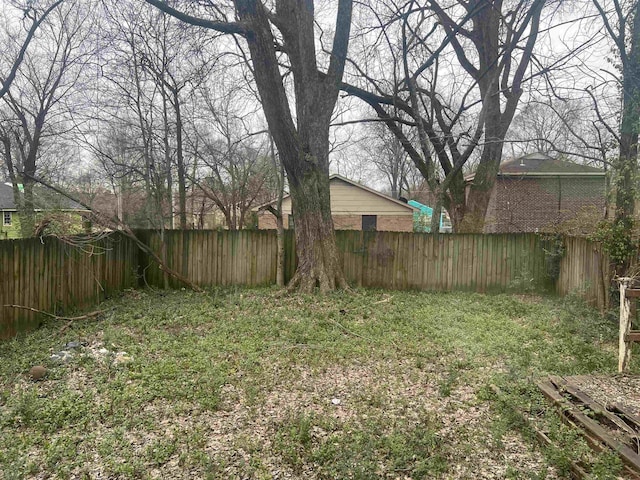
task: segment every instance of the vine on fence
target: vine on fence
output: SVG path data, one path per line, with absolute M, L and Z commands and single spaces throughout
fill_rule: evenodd
M 603 221 L 598 224 L 595 232 L 588 239 L 598 242 L 602 245 L 603 249 L 609 256 L 611 260 L 618 268 L 622 267 L 626 269 L 629 265 L 631 260 L 636 253 L 637 248 L 633 240 L 633 229 L 623 221 L 614 222 Z
M 543 250 L 545 255 L 547 270 L 547 274 L 551 279 L 555 281 L 559 279 L 561 261 L 566 252 L 566 247 L 564 239 L 564 235 L 557 233 L 551 233 L 549 234 L 543 234 L 541 237 L 543 241 Z

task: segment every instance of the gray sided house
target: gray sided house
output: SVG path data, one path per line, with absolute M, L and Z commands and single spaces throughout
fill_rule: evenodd
M 330 178 L 331 211 L 336 230 L 360 230 L 412 232 L 414 227 L 413 220 L 414 212 L 419 212 L 419 209 L 336 174 L 332 174 Z M 258 214 L 258 229 L 276 229 L 276 220 L 273 214 L 265 210 L 264 205 L 253 209 Z M 282 206 L 284 227 L 289 229 L 294 228 L 295 220 L 292 209 L 290 196 L 285 196 Z M 275 201 L 265 205 L 275 205 Z
M 84 227 L 83 223 L 89 216 L 90 212 L 80 205 L 44 187 L 34 188 L 34 199 L 36 215 L 36 225 L 46 229 L 49 233 L 68 234 L 82 233 Z M 22 238 L 20 214 L 11 184 L 0 183 L 0 240 Z
M 598 221 L 604 218 L 606 203 L 606 175 L 604 170 L 559 159 L 555 159 L 542 153 L 532 153 L 501 164 L 492 192 L 485 220 L 485 233 L 532 232 L 572 231 L 576 233 L 584 233 L 595 226 Z

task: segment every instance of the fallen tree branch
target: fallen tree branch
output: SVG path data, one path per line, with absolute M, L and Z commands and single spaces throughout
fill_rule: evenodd
M 373 302 L 373 305 L 376 305 L 389 302 L 393 299 L 393 296 L 389 296 L 379 301 L 375 302 Z
M 19 305 L 5 304 L 4 307 L 9 308 L 13 308 L 26 310 L 45 315 L 56 320 L 61 320 L 68 321 L 72 322 L 78 320 L 82 320 L 94 317 L 107 312 L 107 310 L 101 310 L 88 313 L 87 314 L 75 317 L 70 317 L 60 316 L 41 310 L 31 307 Z
M 87 210 L 93 213 L 95 220 L 104 227 L 119 231 L 124 235 L 134 241 L 140 249 L 151 257 L 158 265 L 161 270 L 188 286 L 197 293 L 204 293 L 204 290 L 187 278 L 169 267 L 151 248 L 139 239 L 128 225 L 117 218 L 108 216 L 100 212 L 95 211 L 88 204 L 77 198 L 43 180 L 23 172 L 21 172 L 24 176 L 79 204 Z

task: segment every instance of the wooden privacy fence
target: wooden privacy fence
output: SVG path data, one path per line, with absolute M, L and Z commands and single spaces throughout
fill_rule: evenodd
M 444 291 L 463 290 L 483 292 L 511 290 L 529 292 L 556 289 L 562 295 L 576 290 L 601 309 L 606 304 L 608 289 L 608 260 L 597 245 L 582 239 L 566 239 L 563 256 L 553 254 L 554 243 L 535 234 L 443 235 L 385 232 L 339 231 L 336 235 L 346 277 L 354 286 Z M 20 305 L 60 314 L 72 308 L 93 305 L 112 292 L 141 285 L 181 287 L 180 281 L 166 276 L 155 261 L 141 251 L 133 241 L 117 232 L 106 238 L 77 247 L 53 238 L 0 241 L 0 336 L 7 337 L 19 330 L 33 325 L 38 319 L 34 313 L 3 306 Z M 173 231 L 138 231 L 137 236 L 168 262 L 168 266 L 197 285 L 271 285 L 276 283 L 277 240 L 275 231 Z M 287 231 L 285 237 L 285 281 L 292 277 L 296 264 L 294 232 Z
M 108 295 L 137 285 L 135 266 L 137 262 L 138 248 L 134 242 L 117 233 L 99 240 L 73 245 L 52 237 L 0 241 L 0 338 L 13 336 L 19 331 L 34 327 L 41 317 L 33 312 L 4 305 L 19 305 L 61 315 L 72 308 L 89 306 L 97 303 Z
M 262 230 L 219 231 L 199 230 L 170 230 L 163 233 L 156 231 L 137 231 L 137 236 L 148 245 L 162 258 L 163 247 L 162 236 L 164 235 L 166 261 L 169 267 L 199 286 L 221 285 L 246 285 L 250 286 L 275 284 L 277 268 L 277 239 L 274 231 Z M 160 287 L 164 285 L 164 275 L 157 263 L 145 255 L 141 255 L 140 271 L 144 274 L 144 280 L 150 285 Z M 293 236 L 287 231 L 286 248 L 288 261 L 286 269 L 290 276 L 295 268 L 295 249 L 293 245 Z M 176 279 L 167 277 L 168 284 L 172 287 L 182 287 L 182 283 Z
M 417 233 L 339 231 L 336 234 L 338 247 L 341 252 L 345 274 L 349 282 L 358 286 L 397 289 L 501 291 L 509 287 L 519 290 L 533 290 L 553 286 L 553 281 L 548 275 L 543 239 L 533 234 L 467 235 L 433 235 Z M 170 267 L 198 285 L 255 285 L 274 284 L 276 280 L 276 236 L 274 231 L 175 231 L 165 232 L 166 257 Z M 296 267 L 294 233 L 287 230 L 285 240 L 285 280 L 291 278 Z M 156 263 L 145 257 L 142 267 L 149 285 L 162 286 L 164 281 L 163 274 Z M 162 252 L 161 234 L 157 232 L 143 232 L 140 237 L 157 252 Z M 170 286 L 181 286 L 177 280 L 169 279 Z
M 396 289 L 413 289 L 443 291 L 468 290 L 481 292 L 492 291 L 502 291 L 510 287 L 519 290 L 540 290 L 551 283 L 546 274 L 545 256 L 540 238 L 534 235 L 519 234 L 515 235 L 475 235 L 469 234 L 447 235 L 433 235 L 420 233 L 370 232 L 344 231 L 337 234 L 337 243 L 343 254 L 344 270 L 348 280 L 360 286 Z

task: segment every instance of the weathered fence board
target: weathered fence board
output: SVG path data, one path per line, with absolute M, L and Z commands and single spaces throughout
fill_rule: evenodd
M 565 250 L 559 262 L 559 273 L 556 285 L 558 294 L 564 296 L 570 293 L 575 293 L 584 298 L 592 305 L 602 310 L 608 308 L 612 277 L 609 256 L 603 252 L 601 245 L 583 238 L 573 237 L 564 238 L 564 246 Z
M 450 235 L 433 235 L 421 233 L 338 231 L 336 237 L 348 281 L 357 286 L 396 289 L 413 289 L 439 291 L 465 290 L 482 292 L 511 290 L 516 291 L 555 290 L 562 295 L 576 291 L 602 310 L 608 305 L 610 274 L 608 258 L 597 244 L 578 238 L 566 238 L 563 256 L 553 254 L 553 242 L 534 234 Z M 69 308 L 92 305 L 111 292 L 139 285 L 182 287 L 179 281 L 166 275 L 153 260 L 129 239 L 116 233 L 101 241 L 87 244 L 82 250 L 53 238 L 1 241 L 0 246 L 0 336 L 9 336 L 38 322 L 37 314 L 2 306 L 8 304 L 21 305 L 63 315 Z M 166 260 L 169 267 L 198 285 L 270 285 L 276 282 L 277 258 L 277 239 L 274 231 L 138 231 L 136 236 Z M 295 239 L 292 231 L 285 233 L 285 282 L 292 277 L 296 266 Z

